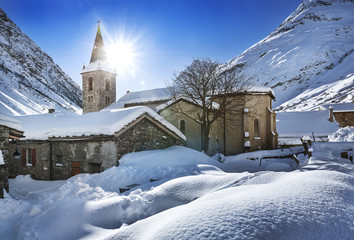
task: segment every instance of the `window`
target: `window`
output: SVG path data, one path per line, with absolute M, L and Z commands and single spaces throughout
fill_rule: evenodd
M 179 128 L 182 133 L 185 134 L 185 121 L 184 120 L 180 120 L 180 128 Z
M 112 101 L 111 100 L 109 96 L 105 96 L 105 103 L 108 104 Z
M 91 76 L 88 81 L 88 90 L 93 90 L 93 79 Z
M 22 165 L 25 166 L 35 166 L 36 164 L 36 149 L 32 148 L 23 148 L 22 151 Z
M 257 118 L 255 119 L 254 120 L 254 137 L 256 138 L 260 138 L 260 122 L 258 121 L 261 121 Z
M 56 155 L 56 166 L 63 166 L 63 155 Z
M 93 102 L 93 96 L 88 96 L 88 102 Z
M 110 91 L 110 84 L 108 79 L 105 80 L 105 85 L 106 91 Z
M 90 163 L 91 171 L 91 173 L 100 173 L 101 171 L 101 164 L 99 163 Z

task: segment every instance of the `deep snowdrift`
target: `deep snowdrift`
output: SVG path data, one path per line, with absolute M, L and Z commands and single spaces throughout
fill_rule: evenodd
M 354 209 L 353 205 L 354 193 L 354 166 L 347 160 L 341 159 L 337 156 L 344 148 L 335 142 L 334 147 L 313 144 L 314 152 L 309 165 L 292 172 L 275 172 L 271 171 L 234 173 L 225 173 L 218 168 L 232 169 L 232 165 L 241 166 L 245 169 L 255 170 L 280 163 L 288 166 L 286 170 L 290 170 L 295 167 L 289 159 L 269 159 L 258 166 L 260 158 L 271 156 L 285 156 L 292 152 L 266 151 L 245 154 L 233 157 L 226 157 L 225 162 L 221 163 L 199 152 L 181 147 L 173 147 L 169 149 L 128 154 L 123 158 L 119 167 L 109 169 L 99 174 L 81 174 L 64 181 L 54 182 L 36 181 L 27 176 L 19 176 L 10 182 L 10 194 L 18 200 L 6 195 L 3 201 L 7 207 L 0 209 L 0 234 L 3 239 L 190 239 L 253 239 L 257 238 L 324 239 L 350 239 L 354 231 Z M 119 187 L 136 184 L 130 191 L 119 194 Z M 151 179 L 158 180 L 150 183 Z

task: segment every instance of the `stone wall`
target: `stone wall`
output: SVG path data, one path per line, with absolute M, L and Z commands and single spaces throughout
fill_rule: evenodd
M 9 155 L 9 151 L 8 147 L 9 143 L 9 130 L 8 128 L 4 126 L 0 126 L 0 149 L 3 155 L 3 157 L 5 165 L 0 165 L 0 198 L 3 198 L 3 190 L 4 188 L 7 192 L 9 191 L 8 178 L 8 166 L 9 160 L 8 162 Z
M 354 126 L 354 112 L 333 112 L 335 119 L 339 124 L 340 127 Z
M 116 101 L 116 74 L 107 72 L 100 70 L 84 73 L 82 75 L 83 101 L 83 113 L 99 111 L 105 107 Z M 92 78 L 93 80 L 92 91 L 89 87 L 89 79 Z M 106 89 L 106 80 L 110 81 L 109 82 L 109 90 Z M 93 101 L 91 102 L 88 101 L 89 96 L 93 96 Z M 105 97 L 109 97 L 111 101 L 107 103 Z
M 163 129 L 152 123 L 153 120 L 149 120 L 148 118 L 144 118 L 144 119 L 140 121 L 134 126 L 129 129 L 116 137 L 117 145 L 117 156 L 119 160 L 125 153 L 142 151 L 146 150 L 163 149 L 175 145 L 185 145 L 184 141 L 175 138 L 169 133 Z

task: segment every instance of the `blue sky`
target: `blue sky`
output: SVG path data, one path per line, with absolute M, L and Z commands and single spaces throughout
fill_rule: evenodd
M 100 19 L 103 37 L 106 46 L 110 45 L 117 41 L 122 40 L 130 45 L 134 54 L 131 67 L 121 72 L 117 78 L 117 97 L 122 96 L 127 90 L 136 91 L 166 86 L 165 82 L 170 80 L 175 71 L 180 71 L 196 57 L 207 57 L 220 62 L 225 62 L 235 57 L 265 37 L 279 26 L 281 22 L 293 12 L 302 0 L 147 0 L 47 0 L 0 0 L 0 6 L 14 22 L 62 68 L 71 78 L 81 86 L 81 77 L 80 72 L 84 63 L 88 65 L 97 28 L 97 20 Z

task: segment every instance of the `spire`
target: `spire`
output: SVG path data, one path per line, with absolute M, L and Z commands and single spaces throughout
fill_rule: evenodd
M 90 63 L 99 60 L 104 61 L 106 58 L 106 52 L 105 52 L 103 40 L 100 28 L 100 20 L 98 20 L 98 27 L 96 35 L 95 41 L 92 52 Z

